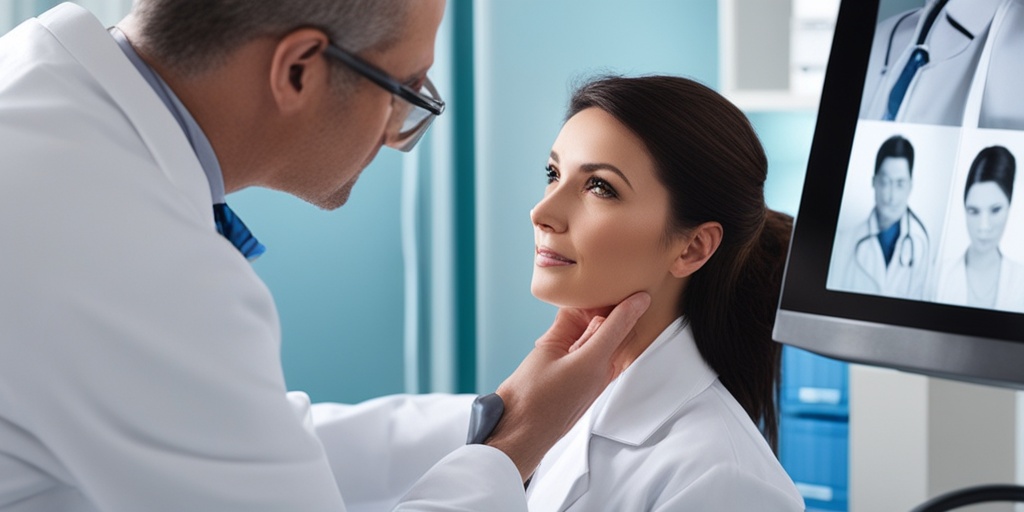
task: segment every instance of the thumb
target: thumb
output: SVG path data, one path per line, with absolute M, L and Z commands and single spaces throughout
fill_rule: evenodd
M 642 314 L 648 309 L 652 298 L 645 292 L 637 292 L 619 303 L 602 322 L 592 322 L 584 334 L 574 347 L 580 351 L 589 354 L 593 357 L 610 358 L 615 351 L 625 340 Z

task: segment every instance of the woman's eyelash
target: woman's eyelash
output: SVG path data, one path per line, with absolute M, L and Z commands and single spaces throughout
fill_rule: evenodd
M 604 198 L 617 198 L 617 193 L 613 187 L 606 181 L 600 178 L 592 177 L 587 181 L 586 190 L 593 192 L 596 196 Z
M 602 198 L 617 198 L 618 195 L 614 188 L 606 180 L 596 177 L 589 177 L 584 188 L 587 191 L 592 193 L 596 196 Z M 558 170 L 550 164 L 544 167 L 547 185 L 559 181 L 560 177 Z
M 559 177 L 558 172 L 553 166 L 549 165 L 544 167 L 547 183 L 550 184 L 558 180 Z

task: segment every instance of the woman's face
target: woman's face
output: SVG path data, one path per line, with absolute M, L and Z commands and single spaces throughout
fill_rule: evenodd
M 1009 200 L 1003 191 L 995 182 L 988 181 L 972 184 L 965 198 L 966 223 L 973 250 L 984 252 L 997 249 L 1005 228 L 1008 215 Z
M 678 300 L 681 283 L 669 271 L 679 249 L 679 243 L 666 236 L 669 213 L 669 194 L 656 176 L 655 164 L 640 140 L 614 117 L 597 108 L 588 108 L 567 120 L 553 146 L 547 166 L 548 184 L 543 198 L 531 212 L 535 235 L 536 256 L 531 289 L 536 298 L 561 307 L 601 307 L 615 304 L 634 292 L 642 290 L 651 293 L 653 300 Z

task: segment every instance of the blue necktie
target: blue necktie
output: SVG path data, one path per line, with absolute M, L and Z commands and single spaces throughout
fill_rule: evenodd
M 217 231 L 232 243 L 242 254 L 245 258 L 251 261 L 263 254 L 267 249 L 252 234 L 239 217 L 224 203 L 213 204 L 214 215 Z
M 928 63 L 929 57 L 927 51 L 921 48 L 916 48 L 912 53 L 907 63 L 892 89 L 890 94 L 884 118 L 884 120 L 894 121 L 906 94 L 910 84 L 920 67 Z

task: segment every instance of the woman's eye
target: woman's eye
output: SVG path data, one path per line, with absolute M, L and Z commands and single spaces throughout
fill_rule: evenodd
M 587 181 L 586 189 L 599 197 L 606 198 L 612 198 L 617 197 L 617 194 L 613 187 L 605 180 L 596 177 L 592 177 Z
M 557 170 L 550 165 L 545 167 L 545 172 L 548 185 L 558 180 L 559 176 Z

